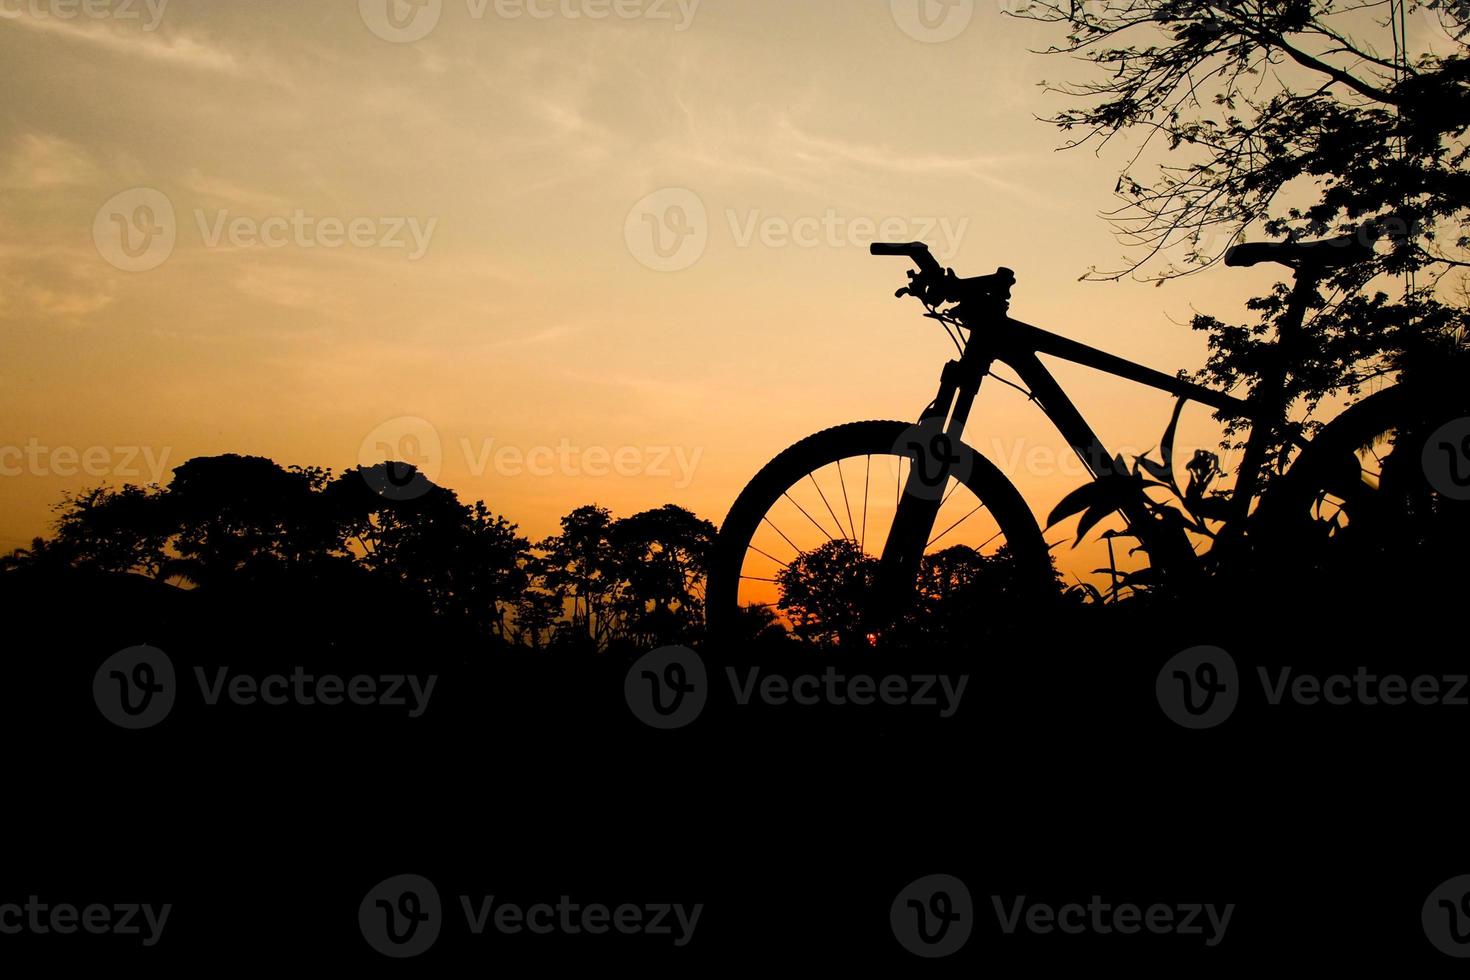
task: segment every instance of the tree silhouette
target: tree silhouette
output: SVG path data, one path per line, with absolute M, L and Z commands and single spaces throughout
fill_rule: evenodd
M 609 510 L 595 505 L 586 505 L 573 511 L 561 519 L 561 533 L 543 540 L 536 548 L 543 553 L 541 579 L 546 590 L 568 608 L 568 623 L 562 634 L 563 641 L 588 643 L 594 649 L 604 649 L 610 632 L 609 599 L 616 585 L 616 573 L 610 536 L 613 520 Z
M 160 488 L 129 485 L 119 489 L 95 488 L 65 497 L 57 506 L 56 535 L 50 539 L 36 538 L 31 549 L 18 552 L 4 560 L 11 565 L 45 566 L 54 569 L 77 568 L 106 573 L 134 573 L 157 579 L 170 559 L 165 549 L 173 528 L 161 502 Z
M 702 623 L 702 584 L 708 552 L 717 531 L 711 523 L 674 504 L 615 520 L 606 508 L 590 505 L 576 509 L 561 520 L 562 532 L 539 543 L 539 588 L 568 607 L 568 620 L 560 633 L 561 642 L 603 651 L 613 645 L 649 646 L 691 640 Z
M 267 458 L 229 455 L 191 459 L 177 468 L 166 492 L 156 498 L 171 534 L 170 546 L 177 557 L 163 565 L 166 576 L 180 576 L 197 585 L 209 586 L 258 575 L 299 571 L 314 563 L 346 560 L 338 531 L 320 495 L 329 475 L 321 469 L 284 469 Z
M 1470 268 L 1470 147 L 1463 138 L 1470 123 L 1470 57 L 1463 5 L 1441 4 L 1436 11 L 1448 27 L 1445 51 L 1410 57 L 1390 4 L 1345 4 L 1329 0 L 1206 3 L 1199 0 L 1108 0 L 1102 4 L 1030 3 L 1020 16 L 1060 25 L 1067 39 L 1050 51 L 1075 55 L 1099 70 L 1085 82 L 1048 86 L 1073 102 L 1049 121 L 1073 136 L 1068 146 L 1105 143 L 1124 132 L 1141 137 L 1115 188 L 1122 205 L 1108 216 L 1134 254 L 1120 271 L 1091 274 L 1097 278 L 1169 278 L 1214 264 L 1229 245 L 1258 228 L 1269 236 L 1316 237 L 1349 227 L 1390 242 L 1372 260 L 1339 268 L 1327 280 L 1293 354 L 1288 396 L 1307 410 L 1280 431 L 1264 476 L 1279 472 L 1292 437 L 1317 428 L 1309 416 L 1321 400 L 1340 391 L 1353 396 L 1370 379 L 1435 361 L 1465 346 L 1465 270 Z M 1289 287 L 1281 283 L 1250 303 L 1260 322 L 1240 326 L 1200 313 L 1192 327 L 1210 334 L 1210 358 L 1195 380 L 1225 389 L 1258 384 L 1269 361 L 1269 327 L 1284 307 Z M 1405 277 L 1401 298 L 1364 291 L 1375 275 Z M 1226 420 L 1229 448 L 1239 448 L 1240 420 Z M 1459 300 L 1445 305 L 1455 283 Z
M 613 604 L 622 638 L 638 645 L 661 645 L 688 640 L 696 634 L 702 621 L 704 579 L 708 554 L 718 529 L 680 506 L 670 504 L 620 520 L 613 525 L 610 537 L 619 571 L 620 586 Z
M 878 565 L 878 560 L 864 553 L 855 542 L 838 538 L 801 554 L 776 575 L 780 596 L 778 607 L 791 621 L 793 632 L 804 641 L 821 646 L 834 645 L 855 647 L 867 642 L 863 617 Z
M 138 575 L 173 582 L 220 597 L 242 589 L 269 588 L 280 594 L 307 591 L 323 596 L 329 591 L 403 597 L 417 602 L 450 626 L 475 636 L 510 641 L 509 622 L 525 588 L 529 544 L 506 519 L 492 513 L 482 501 L 469 506 L 400 463 L 355 469 L 336 477 L 321 468 L 283 468 L 269 459 L 233 455 L 193 458 L 176 469 L 167 488 L 127 486 L 120 489 L 98 488 L 68 497 L 58 508 L 55 536 L 6 557 L 0 567 L 9 571 L 85 572 Z M 389 588 L 388 593 L 366 587 L 373 581 Z M 412 492 L 379 492 L 389 485 Z
M 508 615 L 526 586 L 529 542 L 516 534 L 516 527 L 479 502 L 466 506 L 449 490 L 432 484 L 412 467 L 401 463 L 387 463 L 348 471 L 326 486 L 323 495 L 341 535 L 363 566 L 374 573 L 406 584 L 427 598 L 435 612 L 502 639 L 509 639 Z M 380 493 L 391 477 L 393 486 L 413 486 L 412 494 Z

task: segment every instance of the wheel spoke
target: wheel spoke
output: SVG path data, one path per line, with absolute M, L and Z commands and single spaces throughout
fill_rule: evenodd
M 863 504 L 862 532 L 860 540 L 860 551 L 865 553 L 865 540 L 869 493 L 869 488 L 871 468 L 871 455 L 866 456 Z
M 748 549 L 754 551 L 775 563 L 784 569 L 789 567 L 788 563 L 783 562 L 759 548 L 753 545 L 748 545 Z
M 972 510 L 938 535 L 931 539 L 926 545 L 926 549 L 934 544 L 972 516 L 981 510 L 985 509 L 985 503 L 981 502 Z
M 815 481 L 814 474 L 808 472 L 808 479 L 817 491 L 819 496 L 837 525 L 841 533 L 844 540 L 850 540 L 848 533 L 843 527 L 835 512 L 825 496 L 819 485 Z
M 770 520 L 769 516 L 766 516 L 761 519 L 771 527 L 782 537 L 798 556 L 802 553 L 801 549 Z
M 849 523 L 849 527 L 853 532 L 853 540 L 856 540 L 856 526 L 851 511 L 850 502 L 848 498 L 848 493 L 845 484 L 845 479 L 842 468 L 842 460 L 837 460 L 837 468 L 842 489 L 844 504 Z
M 940 506 L 942 508 L 959 488 L 961 485 L 960 481 L 955 480 L 954 485 L 951 487 L 942 500 Z
M 829 540 L 835 540 L 837 539 L 828 532 L 798 503 L 790 496 L 789 492 L 783 492 L 783 496 L 788 500 L 823 534 L 827 536 Z

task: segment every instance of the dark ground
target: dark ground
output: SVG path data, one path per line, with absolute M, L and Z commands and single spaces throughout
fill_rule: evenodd
M 876 975 L 1117 964 L 1148 975 L 1211 975 L 1263 964 L 1299 969 L 1390 966 L 1417 977 L 1464 970 L 1427 939 L 1420 908 L 1440 883 L 1470 870 L 1461 818 L 1467 706 L 1267 705 L 1255 667 L 1290 664 L 1298 671 L 1451 674 L 1466 670 L 1454 588 L 1377 597 L 1369 614 L 1366 597 L 1275 595 L 1276 610 L 1102 611 L 1060 618 L 944 656 L 867 654 L 837 662 L 847 673 L 968 673 L 969 685 L 953 718 L 919 706 L 736 706 L 716 655 L 706 651 L 711 699 L 698 719 L 680 730 L 656 731 L 635 718 L 623 694 L 630 659 L 478 654 L 451 638 L 400 627 L 372 606 L 304 621 L 310 598 L 266 595 L 190 606 L 94 581 L 8 591 L 4 597 L 9 681 L 4 687 L 8 841 L 0 902 L 173 904 L 158 944 L 144 949 L 140 936 L 0 934 L 0 961 L 84 959 L 214 973 L 239 965 L 440 972 L 570 964 L 668 971 L 867 969 Z M 383 706 L 204 706 L 193 666 L 288 672 L 298 664 L 316 672 L 439 674 L 423 717 Z M 677 948 L 672 936 L 470 934 L 458 896 L 513 902 L 704 903 L 692 940 Z M 1208 947 L 1206 935 L 1004 933 L 992 900 L 1087 904 L 1095 894 L 1106 903 L 1235 905 L 1224 939 Z M 162 723 L 129 732 L 105 720 L 91 692 L 98 665 L 118 649 L 145 642 L 166 651 L 178 674 L 178 701 Z M 445 903 L 440 937 L 422 956 L 395 962 L 372 949 L 358 923 L 358 906 L 378 882 L 401 873 L 428 877 Z M 1188 731 L 1165 716 L 1154 683 L 1166 659 L 1199 643 L 1229 650 L 1241 672 L 1240 705 L 1216 728 Z M 969 941 L 947 958 L 922 959 L 904 949 L 890 924 L 890 905 L 910 881 L 937 873 L 960 878 L 972 897 Z M 821 671 L 831 660 L 806 657 L 781 669 Z

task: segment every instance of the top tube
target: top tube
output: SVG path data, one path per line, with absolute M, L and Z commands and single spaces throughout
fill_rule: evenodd
M 1244 399 L 1178 378 L 1011 318 L 1006 317 L 1004 331 L 1008 339 L 1031 351 L 1053 356 L 1207 405 L 1234 417 L 1251 417 L 1252 405 Z

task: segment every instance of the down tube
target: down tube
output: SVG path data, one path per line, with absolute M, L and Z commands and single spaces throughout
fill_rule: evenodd
M 1100 478 L 1117 472 L 1114 459 L 1034 352 L 1027 351 L 1006 357 L 1005 361 L 1016 371 L 1051 420 L 1095 477 Z M 1137 535 L 1148 552 L 1151 565 L 1159 570 L 1191 575 L 1196 567 L 1193 550 L 1182 529 L 1153 519 L 1148 510 L 1148 499 L 1140 487 L 1136 495 L 1125 496 L 1119 509 L 1132 532 Z
M 1094 477 L 1101 477 L 1113 472 L 1113 456 L 1105 447 L 1053 376 L 1033 352 L 1006 355 L 1002 360 L 1014 369 L 1045 413 Z M 1131 522 L 1134 515 L 1127 514 Z

